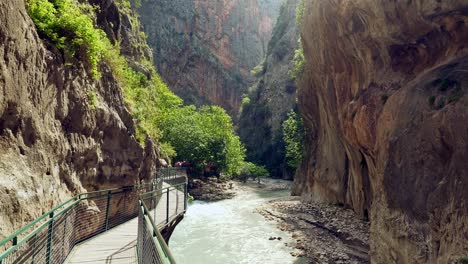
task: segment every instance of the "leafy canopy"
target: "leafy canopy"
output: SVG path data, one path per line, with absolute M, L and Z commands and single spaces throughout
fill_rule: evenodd
M 236 173 L 236 177 L 240 178 L 241 180 L 245 182 L 249 178 L 255 178 L 260 184 L 260 179 L 264 177 L 270 177 L 269 173 L 265 167 L 257 165 L 251 162 L 243 162 L 241 166 L 239 171 Z
M 229 175 L 231 175 L 239 169 L 245 157 L 245 150 L 234 130 L 230 116 L 226 114 L 225 110 L 217 106 L 204 106 L 198 109 L 194 106 L 187 106 L 175 109 L 163 119 L 160 126 L 162 130 L 162 141 L 166 142 L 173 146 L 177 153 L 177 159 L 187 161 L 193 165 L 200 171 L 206 165 L 210 163 L 214 164 L 222 171 Z

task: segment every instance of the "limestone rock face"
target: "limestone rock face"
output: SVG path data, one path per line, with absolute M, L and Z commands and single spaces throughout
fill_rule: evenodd
M 144 29 L 148 37 L 148 43 L 152 47 L 155 60 L 155 65 L 162 77 L 175 93 L 184 99 L 187 104 L 214 104 L 222 106 L 233 115 L 237 114 L 241 100 L 242 90 L 249 86 L 253 81 L 248 72 L 263 59 L 280 4 L 282 0 L 226 0 L 216 1 L 194 0 L 151 0 L 142 2 L 139 12 Z
M 102 78 L 97 80 L 88 74 L 85 66 L 78 61 L 66 66 L 61 52 L 45 40 L 40 39 L 33 23 L 26 12 L 24 0 L 0 1 L 0 201 L 0 240 L 22 226 L 78 192 L 132 185 L 149 178 L 154 172 L 158 156 L 156 146 L 149 140 L 143 148 L 134 137 L 134 123 L 124 104 L 120 87 L 107 65 L 101 65 Z M 105 30 L 114 41 L 134 43 L 136 39 L 122 21 L 129 17 L 120 13 L 114 1 L 102 1 L 101 11 L 98 15 L 100 24 L 104 29 L 109 21 L 116 27 L 112 30 Z M 137 58 L 152 55 L 133 50 L 126 50 L 128 54 Z M 91 102 L 90 93 L 95 93 L 97 98 L 96 106 Z
M 307 127 L 307 154 L 295 183 L 294 193 L 301 194 L 306 199 L 334 203 L 343 203 L 371 221 L 371 259 L 373 263 L 449 263 L 468 253 L 468 122 L 468 45 L 468 4 L 465 0 L 442 1 L 395 1 L 375 0 L 347 1 L 333 0 L 327 1 L 311 0 L 307 1 L 302 37 L 307 63 L 307 70 L 298 92 L 299 105 Z
M 296 7 L 300 0 L 287 0 L 282 6 L 270 40 L 265 58 L 260 72 L 257 76 L 255 84 L 247 92 L 250 102 L 242 106 L 242 111 L 239 118 L 239 134 L 247 149 L 248 159 L 260 164 L 265 164 L 273 176 L 288 179 L 292 179 L 294 171 L 286 165 L 284 145 L 281 126 L 286 118 L 289 111 L 296 107 L 296 87 L 295 82 L 289 74 L 293 67 L 292 62 L 295 51 L 298 47 L 299 34 L 296 23 Z

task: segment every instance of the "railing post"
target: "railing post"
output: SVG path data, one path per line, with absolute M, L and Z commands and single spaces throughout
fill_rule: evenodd
M 35 234 L 34 237 L 33 249 L 33 253 L 31 259 L 31 264 L 34 264 L 34 260 L 36 253 L 36 246 L 37 238 L 37 234 Z
M 188 202 L 188 193 L 187 184 L 184 184 L 184 208 L 185 212 L 187 210 Z
M 62 244 L 62 252 L 61 254 L 62 258 L 62 262 L 65 257 L 64 255 L 65 241 L 66 231 L 68 215 L 68 211 L 67 213 L 62 216 L 65 217 L 63 229 Z
M 54 217 L 54 212 L 51 212 L 49 216 L 51 219 L 48 226 L 48 234 L 47 243 L 46 260 L 46 264 L 49 264 L 50 262 L 50 258 L 53 244 L 52 246 L 53 227 Z
M 167 190 L 166 207 L 166 224 L 170 223 L 169 222 L 169 196 L 170 198 L 169 191 L 169 187 L 165 190 Z
M 108 191 L 107 198 L 106 212 L 105 225 L 105 231 L 109 230 L 108 229 L 109 219 L 109 211 L 111 195 L 111 191 Z

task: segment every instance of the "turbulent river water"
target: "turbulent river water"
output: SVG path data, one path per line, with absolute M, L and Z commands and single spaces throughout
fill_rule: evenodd
M 206 202 L 196 201 L 190 204 L 184 220 L 177 226 L 170 240 L 169 246 L 176 261 L 180 264 L 222 264 L 255 263 L 282 264 L 303 262 L 290 255 L 291 249 L 284 244 L 290 242 L 290 235 L 278 229 L 274 223 L 266 221 L 255 209 L 272 199 L 290 195 L 288 190 L 267 191 L 251 187 L 241 187 L 236 197 L 226 200 L 215 202 Z M 270 237 L 281 237 L 281 240 L 269 240 Z

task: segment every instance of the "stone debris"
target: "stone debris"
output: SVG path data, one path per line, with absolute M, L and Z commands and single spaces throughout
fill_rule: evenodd
M 232 198 L 236 195 L 235 186 L 231 180 L 221 178 L 219 179 L 212 177 L 213 178 L 194 179 L 190 179 L 188 187 L 190 195 L 194 197 L 196 200 L 211 201 L 215 201 Z
M 286 245 L 293 247 L 291 255 L 298 257 L 306 257 L 312 263 L 369 263 L 369 223 L 358 218 L 352 210 L 337 206 L 314 203 L 302 203 L 297 196 L 284 199 L 277 199 L 257 209 L 266 219 L 277 222 L 279 229 L 290 232 L 293 242 Z

